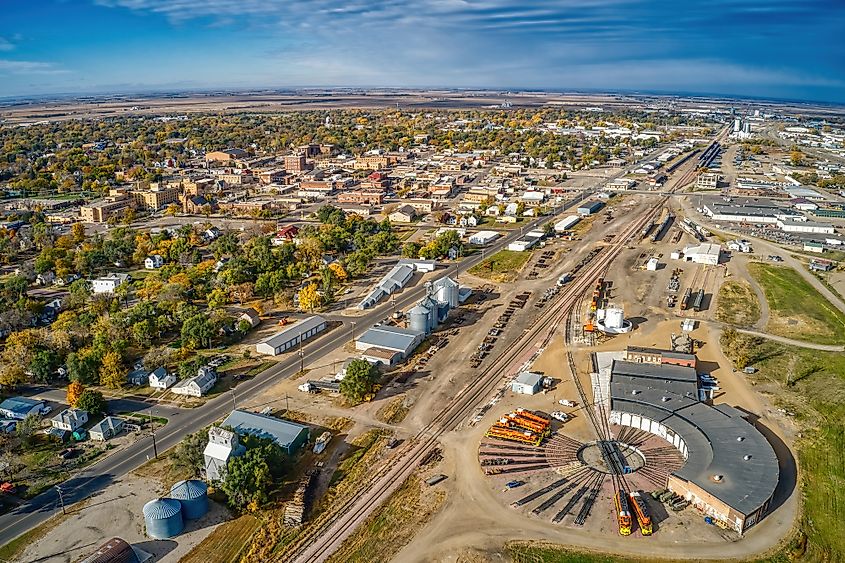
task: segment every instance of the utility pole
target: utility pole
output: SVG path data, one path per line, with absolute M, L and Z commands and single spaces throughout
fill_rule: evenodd
M 351 338 L 350 342 L 353 343 L 354 343 L 355 337 L 355 328 L 356 324 L 355 320 L 350 322 L 351 326 Z
M 62 514 L 66 514 L 65 503 L 64 505 L 63 494 L 63 490 L 60 485 L 56 485 L 55 488 L 58 494 L 62 510 Z
M 151 433 L 153 445 L 154 452 L 154 456 L 157 460 L 157 447 L 155 433 L 155 429 L 153 417 L 153 411 L 150 407 L 149 412 L 151 428 Z
M 233 410 L 236 410 L 236 394 L 235 389 L 233 389 L 231 390 L 233 405 Z
M 303 333 L 299 332 L 299 349 L 298 353 L 300 358 L 300 373 L 304 372 L 304 362 L 303 339 Z
M 289 397 L 287 393 L 285 394 L 286 410 L 288 413 L 289 411 L 289 403 L 288 401 Z

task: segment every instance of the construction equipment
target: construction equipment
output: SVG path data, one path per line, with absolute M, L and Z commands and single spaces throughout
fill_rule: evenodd
M 616 492 L 615 500 L 617 512 L 617 517 L 620 535 L 627 536 L 632 533 L 632 518 L 629 506 L 629 500 L 627 495 L 624 490 L 620 489 Z
M 630 493 L 630 498 L 632 507 L 640 528 L 641 532 L 643 536 L 651 535 L 653 532 L 653 528 L 649 510 L 645 501 L 645 500 L 638 491 Z

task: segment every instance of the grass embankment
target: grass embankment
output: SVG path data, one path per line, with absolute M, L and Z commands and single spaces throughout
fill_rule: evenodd
M 522 252 L 502 250 L 469 269 L 469 273 L 476 276 L 496 282 L 509 282 L 514 281 L 533 253 L 529 251 Z
M 802 431 L 802 437 L 798 444 L 798 462 L 802 478 L 803 508 L 799 530 L 786 555 L 808 561 L 841 561 L 845 555 L 845 536 L 842 532 L 842 523 L 845 519 L 845 467 L 842 461 L 842 453 L 845 449 L 845 354 L 797 348 L 739 334 L 736 343 L 723 342 L 727 354 L 732 355 L 739 350 L 747 350 L 748 359 L 760 370 L 748 379 L 769 396 L 778 406 L 795 413 L 795 419 Z
M 405 403 L 406 395 L 401 395 L 394 398 L 378 410 L 376 414 L 376 418 L 388 424 L 397 424 L 403 421 L 409 410 L 409 408 Z
M 770 308 L 770 317 L 766 329 L 770 333 L 791 338 L 823 344 L 840 344 L 845 341 L 845 315 L 837 309 L 811 286 L 794 269 L 760 263 L 751 263 L 748 269 L 761 285 L 763 289 Z
M 760 305 L 750 285 L 746 282 L 728 281 L 723 284 L 719 291 L 716 317 L 718 321 L 741 327 L 750 327 L 760 319 L 761 311 Z
M 247 514 L 221 525 L 215 529 L 212 533 L 180 560 L 183 563 L 228 563 L 239 560 L 240 555 L 251 537 L 261 526 L 260 520 L 252 515 Z
M 367 563 L 375 561 L 387 561 L 400 551 L 431 518 L 441 506 L 445 498 L 445 493 L 440 489 L 431 489 L 416 475 L 409 479 L 390 497 L 386 503 L 369 517 L 358 530 L 343 543 L 340 548 L 328 559 L 328 563 Z

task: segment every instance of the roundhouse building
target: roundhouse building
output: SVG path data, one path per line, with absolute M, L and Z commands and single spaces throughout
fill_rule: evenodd
M 642 429 L 663 438 L 679 450 L 685 461 L 682 468 L 670 474 L 666 486 L 689 501 L 695 507 L 742 534 L 766 514 L 779 479 L 778 460 L 769 442 L 744 416 L 742 412 L 726 404 L 713 405 L 700 401 L 698 383 L 694 369 L 674 365 L 633 363 L 615 359 L 611 368 L 610 389 L 611 406 L 610 423 Z

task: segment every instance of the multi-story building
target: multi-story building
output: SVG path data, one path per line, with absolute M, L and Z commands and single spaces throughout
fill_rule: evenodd
M 384 200 L 384 193 L 380 191 L 364 190 L 358 190 L 354 191 L 344 192 L 338 195 L 338 203 L 348 203 L 372 205 L 381 205 Z
M 307 163 L 305 154 L 300 153 L 298 154 L 286 155 L 284 158 L 284 169 L 288 172 L 303 172 L 309 170 Z
M 234 148 L 224 149 L 226 150 L 208 152 L 205 156 L 206 163 L 209 165 L 231 165 L 238 161 L 243 159 L 247 156 L 247 152 L 241 149 Z
M 391 155 L 364 155 L 356 158 L 353 167 L 356 170 L 379 170 L 393 165 L 398 162 L 398 157 Z
M 151 211 L 157 211 L 173 203 L 177 203 L 180 190 L 178 185 L 161 186 L 154 183 L 149 190 L 133 190 L 130 194 L 134 203 L 137 208 Z
M 80 216 L 83 222 L 100 223 L 107 222 L 110 217 L 119 215 L 132 205 L 133 199 L 124 193 L 119 193 L 91 203 L 80 208 Z

